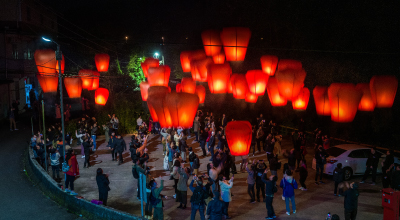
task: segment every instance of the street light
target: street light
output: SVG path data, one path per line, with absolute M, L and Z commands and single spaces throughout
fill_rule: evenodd
M 157 59 L 159 58 L 159 54 L 157 52 L 154 54 L 154 58 L 158 58 Z

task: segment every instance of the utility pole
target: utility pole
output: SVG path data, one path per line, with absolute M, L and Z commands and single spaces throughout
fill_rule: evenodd
M 43 126 L 43 138 L 44 142 L 45 154 L 45 169 L 47 172 L 47 152 L 46 137 L 45 121 L 44 112 L 44 102 L 42 99 L 42 110 Z

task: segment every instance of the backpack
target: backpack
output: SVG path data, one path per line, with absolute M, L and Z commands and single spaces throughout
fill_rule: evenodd
M 208 198 L 208 195 L 206 191 L 201 187 L 196 187 L 191 198 L 190 202 L 194 203 L 195 204 L 204 204 L 205 202 L 204 200 Z
M 149 197 L 150 203 L 154 208 L 161 200 L 162 199 L 158 199 L 153 196 L 153 190 L 152 190 Z
M 64 172 L 68 172 L 71 167 L 71 166 L 68 165 L 67 161 L 64 161 L 62 164 L 62 171 Z
M 133 176 L 135 179 L 139 179 L 139 175 L 137 171 L 136 172 L 136 168 L 134 165 L 132 168 L 132 172 Z

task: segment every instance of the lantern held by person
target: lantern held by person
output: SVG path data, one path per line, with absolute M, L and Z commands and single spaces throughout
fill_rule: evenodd
M 249 151 L 252 139 L 252 127 L 249 121 L 232 121 L 227 123 L 225 130 L 227 142 L 230 152 L 233 156 L 243 156 L 249 154 Z
M 243 61 L 245 58 L 246 53 L 248 44 L 251 36 L 251 32 L 249 28 L 237 27 L 232 27 L 228 28 L 223 28 L 223 29 L 220 35 L 222 42 L 227 61 Z
M 373 76 L 370 81 L 370 87 L 372 99 L 376 105 L 377 108 L 388 108 L 392 107 L 396 94 L 398 85 L 398 81 L 396 77 L 392 75 L 384 75 L 380 76 Z
M 222 45 L 220 38 L 220 34 L 219 31 L 215 30 L 205 30 L 207 31 L 203 31 L 201 35 L 205 52 L 206 55 L 209 56 L 213 56 L 217 54 L 221 51 Z
M 269 76 L 266 74 L 261 70 L 248 70 L 246 74 L 246 78 L 249 89 L 250 92 L 258 96 L 260 95 L 264 95 L 265 91 Z
M 105 53 L 101 54 L 96 54 L 95 57 L 95 61 L 96 67 L 99 73 L 100 72 L 107 72 L 109 67 L 110 56 L 108 54 L 104 54 Z
M 142 101 L 147 101 L 148 97 L 148 90 L 150 86 L 148 82 L 144 81 L 140 83 L 140 89 L 141 93 Z
M 356 85 L 356 89 L 360 89 L 358 90 L 362 91 L 363 95 L 360 102 L 358 106 L 358 110 L 363 111 L 374 111 L 375 107 L 375 103 L 373 102 L 370 90 L 370 86 L 369 83 L 359 83 Z
M 287 104 L 287 100 L 282 96 L 280 95 L 277 82 L 276 77 L 270 77 L 267 84 L 267 92 L 272 106 L 284 106 Z
M 279 92 L 281 96 L 290 101 L 296 98 L 304 84 L 304 80 L 306 76 L 306 72 L 302 69 L 301 70 L 285 69 L 287 70 L 277 71 L 275 78 L 276 77 L 278 84 Z
M 358 106 L 363 94 L 362 91 L 358 90 L 353 84 L 347 83 L 332 83 L 328 89 L 328 93 L 331 111 L 331 119 L 332 121 L 344 123 L 353 121 L 354 118 L 357 112 Z
M 64 78 L 64 84 L 66 88 L 69 98 L 79 98 L 81 97 L 82 89 L 82 82 L 81 78 L 77 77 L 75 78 L 68 77 Z
M 210 64 L 208 68 L 208 72 L 207 75 L 209 88 L 211 92 L 216 94 L 221 93 L 226 93 L 228 90 L 229 85 L 228 84 L 230 77 L 232 73 L 232 70 L 228 62 L 224 64 Z
M 107 89 L 103 88 L 98 88 L 95 92 L 95 103 L 101 105 L 105 105 L 107 102 L 109 95 L 109 91 Z
M 173 92 L 168 94 L 167 94 L 165 98 L 168 109 L 171 116 L 172 126 L 175 127 L 189 128 L 193 126 L 194 117 L 196 116 L 197 110 L 199 103 L 199 98 L 196 94 L 182 93 L 177 93 Z
M 262 69 L 262 71 L 266 74 L 270 76 L 273 76 L 275 73 L 278 62 L 278 57 L 270 55 L 265 55 L 260 58 Z
M 165 65 L 164 66 L 154 67 L 150 67 L 148 70 L 148 81 L 151 87 L 152 86 L 164 86 L 168 87 L 169 80 L 170 74 L 170 67 Z
M 159 60 L 151 57 L 147 57 L 149 58 L 146 58 L 144 62 L 141 63 L 142 70 L 145 77 L 147 78 L 148 76 L 148 69 L 152 67 L 159 67 Z
M 293 101 L 292 99 L 292 103 L 293 109 L 298 110 L 306 110 L 308 105 L 310 94 L 310 93 L 309 89 L 304 87 L 304 89 L 303 87 L 297 97 Z

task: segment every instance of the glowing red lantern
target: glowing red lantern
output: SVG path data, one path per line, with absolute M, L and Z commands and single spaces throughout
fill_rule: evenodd
M 57 61 L 55 55 L 55 51 L 50 49 L 45 49 L 43 50 L 36 50 L 34 55 L 35 61 L 38 71 L 39 74 L 42 75 L 50 76 L 55 75 L 56 71 L 56 67 Z
M 246 94 L 245 101 L 251 103 L 256 103 L 258 98 L 258 96 L 254 94 L 253 94 L 250 92 L 249 92 Z
M 213 56 L 217 54 L 221 51 L 222 45 L 220 38 L 220 34 L 219 31 L 215 30 L 205 30 L 207 31 L 203 31 L 201 35 L 204 47 L 205 52 L 207 56 Z
M 301 70 L 302 68 L 302 63 L 300 61 L 287 59 L 283 59 L 279 61 L 278 66 L 278 71 L 281 71 L 289 69 L 297 70 Z
M 178 83 L 176 86 L 176 92 L 179 93 L 182 91 L 182 87 L 181 83 Z
M 280 94 L 286 99 L 289 100 L 296 98 L 304 84 L 304 80 L 306 76 L 306 72 L 303 69 L 299 70 L 288 69 L 280 71 L 276 72 L 276 77 Z
M 249 121 L 232 121 L 228 122 L 225 130 L 227 143 L 229 147 L 230 151 L 230 153 L 234 156 L 240 156 L 247 155 L 249 152 L 250 147 L 252 139 L 252 127 Z
M 205 87 L 201 85 L 197 85 L 196 90 L 196 94 L 197 94 L 199 98 L 199 102 L 200 104 L 204 103 L 205 99 L 206 91 Z
M 98 72 L 107 72 L 109 67 L 110 56 L 107 54 L 96 54 L 95 57 L 96 69 L 97 67 Z
M 302 88 L 300 92 L 297 97 L 292 102 L 293 109 L 298 110 L 306 110 L 306 109 L 308 105 L 310 94 L 310 92 L 308 88 Z
M 167 87 L 161 86 L 153 86 L 149 88 L 148 98 L 147 102 L 150 112 L 151 115 L 154 122 L 159 122 L 162 128 L 168 127 L 172 125 L 171 118 L 169 111 L 166 105 L 165 96 L 169 93 L 169 89 Z
M 225 54 L 222 52 L 218 54 L 213 56 L 213 60 L 214 64 L 223 64 L 225 61 Z
M 82 81 L 79 77 L 73 78 L 67 77 L 65 78 L 64 79 L 64 84 L 66 88 L 69 98 L 79 98 L 81 97 L 82 89 Z
M 207 67 L 214 62 L 212 60 L 211 58 L 206 58 L 204 59 L 198 60 L 194 60 L 190 62 L 191 64 L 191 72 L 193 80 L 202 82 L 206 82 L 207 80 Z
M 105 105 L 107 102 L 109 96 L 109 92 L 108 89 L 102 88 L 98 88 L 95 92 L 95 103 L 101 105 Z
M 81 69 L 78 74 L 81 78 L 82 82 L 82 89 L 92 90 L 93 84 L 93 79 L 94 79 L 92 70 L 86 69 Z
M 273 76 L 275 73 L 278 62 L 278 57 L 270 55 L 265 55 L 260 58 L 262 69 L 262 71 L 266 74 L 270 76 Z
M 266 74 L 261 70 L 248 70 L 246 74 L 246 78 L 249 89 L 249 90 L 252 94 L 259 95 L 264 95 L 265 91 L 269 76 Z
M 329 87 L 317 86 L 313 89 L 313 94 L 316 110 L 318 115 L 326 116 L 330 116 L 331 115 L 329 99 L 327 91 Z
M 231 76 L 228 83 L 228 93 L 232 94 L 233 93 L 232 89 L 233 91 L 232 87 L 232 83 L 234 75 L 231 75 Z
M 197 110 L 199 103 L 199 98 L 196 94 L 182 93 L 170 93 L 165 96 L 167 106 L 169 110 L 171 117 L 173 127 L 177 127 L 188 128 L 192 127 L 194 118 L 196 116 Z
M 43 92 L 46 93 L 48 93 L 57 92 L 58 82 L 58 77 L 54 76 L 44 75 L 37 74 L 37 76 L 38 80 Z
M 352 122 L 357 112 L 358 106 L 363 94 L 360 90 L 356 89 L 355 85 L 348 83 L 332 83 L 328 89 L 328 93 L 331 111 L 331 120 L 337 122 Z
M 232 27 L 230 28 L 223 28 L 223 29 L 220 35 L 223 44 L 227 62 L 228 61 L 243 61 L 245 57 L 247 49 L 248 44 L 251 36 L 251 32 L 249 28 L 236 27 Z
M 267 92 L 272 106 L 284 106 L 287 104 L 287 100 L 282 96 L 280 95 L 278 87 L 278 83 L 276 77 L 270 77 L 267 84 Z
M 150 86 L 148 82 L 144 81 L 140 83 L 140 89 L 141 93 L 142 101 L 147 101 L 148 97 L 148 90 Z
M 386 75 L 388 76 L 373 76 L 370 81 L 370 88 L 372 99 L 376 105 L 377 108 L 388 108 L 392 107 L 395 97 L 397 90 L 398 85 L 398 81 L 396 77 L 394 76 Z
M 195 60 L 199 60 L 207 58 L 206 57 L 205 52 L 202 50 L 196 50 L 194 51 L 182 51 L 180 55 L 180 59 L 183 72 L 191 72 L 191 61 Z
M 154 58 L 148 57 L 148 59 L 147 57 L 143 63 L 141 63 L 141 65 L 143 73 L 146 78 L 148 77 L 148 69 L 152 67 L 159 67 L 159 60 Z
M 168 87 L 169 80 L 170 74 L 170 67 L 165 65 L 164 66 L 154 67 L 149 68 L 148 71 L 148 81 L 151 87 L 152 86 L 163 86 Z
M 65 61 L 64 56 L 62 53 L 61 68 L 61 73 L 64 74 L 65 65 Z M 59 73 L 59 64 L 57 60 L 56 65 L 56 72 Z
M 246 76 L 242 74 L 233 74 L 232 86 L 232 89 L 234 98 L 239 99 L 245 99 L 249 89 L 248 88 L 247 79 L 246 81 Z
M 99 79 L 100 73 L 96 71 L 92 71 L 93 79 L 93 81 L 92 88 L 88 90 L 97 90 L 95 89 L 99 88 Z
M 370 90 L 370 86 L 369 83 L 358 83 L 355 88 L 361 91 L 362 91 L 363 95 L 359 104 L 358 109 L 358 110 L 363 111 L 374 111 L 375 107 L 375 103 L 373 102 Z
M 232 75 L 232 70 L 228 62 L 224 64 L 213 64 L 209 65 L 207 77 L 208 77 L 208 83 L 211 93 L 217 93 L 215 94 L 221 93 L 225 93 L 227 92 L 229 87 L 228 84 L 231 73 Z
M 183 77 L 181 81 L 182 92 L 194 94 L 196 90 L 196 83 L 192 78 L 188 77 Z

